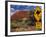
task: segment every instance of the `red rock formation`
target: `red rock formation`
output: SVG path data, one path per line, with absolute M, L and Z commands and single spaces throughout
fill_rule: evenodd
M 16 13 L 14 13 L 11 17 L 12 21 L 13 20 L 24 18 L 28 18 L 29 17 L 28 14 L 29 11 L 16 11 Z

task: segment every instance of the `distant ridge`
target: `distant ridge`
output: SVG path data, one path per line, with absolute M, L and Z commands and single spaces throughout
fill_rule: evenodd
M 20 19 L 25 18 L 29 18 L 28 13 L 30 12 L 28 11 L 24 10 L 26 11 L 16 11 L 11 17 L 12 20 Z

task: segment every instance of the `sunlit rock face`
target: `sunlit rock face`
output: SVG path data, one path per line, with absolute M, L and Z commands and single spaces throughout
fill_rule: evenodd
M 11 17 L 12 20 L 20 19 L 25 18 L 29 18 L 28 13 L 29 15 L 29 11 L 16 11 Z

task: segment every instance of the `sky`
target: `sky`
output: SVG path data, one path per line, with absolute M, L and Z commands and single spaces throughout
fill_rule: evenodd
M 18 10 L 34 10 L 32 9 L 36 8 L 36 6 L 32 6 L 22 5 L 11 5 L 11 12 L 14 12 L 15 9 L 15 11 Z

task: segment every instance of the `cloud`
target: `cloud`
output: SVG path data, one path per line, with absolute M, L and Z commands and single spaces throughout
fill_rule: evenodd
M 13 8 L 10 9 L 11 13 L 11 17 L 15 12 L 15 9 Z
M 9 9 L 12 11 L 10 12 L 15 12 L 15 9 L 13 8 Z

